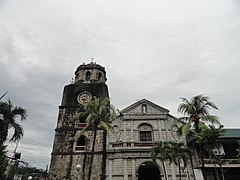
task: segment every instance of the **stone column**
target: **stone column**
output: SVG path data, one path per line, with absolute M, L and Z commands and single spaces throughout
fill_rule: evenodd
M 132 159 L 132 180 L 136 180 L 136 170 L 135 159 Z
M 109 158 L 109 163 L 108 176 L 108 180 L 112 180 L 112 161 L 114 160 L 110 159 Z
M 123 141 L 126 142 L 126 121 L 127 120 L 123 119 Z
M 175 169 L 176 165 L 175 167 L 172 163 L 170 166 L 172 178 L 173 180 L 177 179 L 176 176 L 176 167 Z
M 171 140 L 171 137 L 169 135 L 169 128 L 168 130 L 169 127 L 167 123 L 168 123 L 166 119 L 165 118 L 164 123 L 166 131 L 166 138 L 167 140 Z
M 161 120 L 159 118 L 157 122 L 158 122 L 158 140 L 161 140 L 162 139 L 161 135 L 162 137 L 161 124 Z
M 131 142 L 134 142 L 134 137 L 133 124 L 133 120 L 131 119 L 130 121 L 131 125 L 130 123 L 131 127 Z
M 122 160 L 124 161 L 123 166 L 124 164 L 124 180 L 128 180 L 128 172 L 127 159 Z

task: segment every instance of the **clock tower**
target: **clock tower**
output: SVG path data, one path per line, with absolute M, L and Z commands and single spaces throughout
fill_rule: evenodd
M 105 68 L 95 63 L 92 62 L 88 64 L 83 64 L 78 67 L 75 72 L 75 79 L 73 83 L 65 86 L 63 93 L 62 102 L 59 109 L 57 124 L 51 157 L 50 170 L 50 179 L 77 179 L 85 180 L 87 177 L 89 162 L 90 149 L 92 142 L 92 132 L 90 131 L 76 139 L 76 134 L 86 126 L 85 119 L 76 119 L 75 117 L 76 113 L 83 111 L 83 105 L 89 102 L 94 96 L 102 99 L 109 97 L 107 85 L 104 83 L 107 81 Z M 92 179 L 97 180 L 102 178 L 105 172 L 106 157 L 103 152 L 103 147 L 105 142 L 103 131 L 98 131 L 96 143 L 92 171 Z

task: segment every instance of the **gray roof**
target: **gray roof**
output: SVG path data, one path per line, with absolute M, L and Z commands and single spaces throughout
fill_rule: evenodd
M 240 129 L 225 129 L 226 131 L 225 135 L 221 138 L 240 138 Z

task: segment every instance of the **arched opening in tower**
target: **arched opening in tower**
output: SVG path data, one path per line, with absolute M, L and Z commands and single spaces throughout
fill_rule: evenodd
M 85 80 L 88 81 L 90 81 L 91 76 L 91 72 L 89 71 L 87 71 L 86 74 Z

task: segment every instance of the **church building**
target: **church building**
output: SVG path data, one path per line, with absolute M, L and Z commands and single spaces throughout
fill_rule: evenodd
M 151 148 L 155 145 L 157 141 L 167 141 L 169 140 L 177 142 L 186 142 L 183 137 L 179 138 L 176 133 L 176 127 L 172 126 L 174 122 L 174 117 L 170 115 L 168 110 L 146 99 L 143 99 L 127 107 L 121 111 L 121 115 L 117 120 L 112 123 L 115 132 L 109 134 L 108 142 L 107 161 L 107 179 L 110 180 L 158 180 L 163 179 L 163 168 L 159 159 L 157 159 L 157 165 L 154 164 L 151 158 L 150 153 Z M 166 166 L 168 179 L 175 180 L 179 179 L 178 166 L 166 162 L 165 165 Z M 182 180 L 189 180 L 193 179 L 193 173 L 191 164 L 189 160 L 187 168 L 182 170 Z
M 182 142 L 186 143 L 185 137 L 178 137 L 176 133 L 176 127 L 172 126 L 175 118 L 169 114 L 169 110 L 154 103 L 146 99 L 142 99 L 123 109 L 117 119 L 111 124 L 115 132 L 111 132 L 105 137 L 103 131 L 98 131 L 94 155 L 92 174 L 92 180 L 158 180 L 162 179 L 175 180 L 179 180 L 179 175 L 178 166 L 165 162 L 168 177 L 164 177 L 163 168 L 159 159 L 157 159 L 157 164 L 153 163 L 150 153 L 151 148 L 159 141 L 164 141 L 171 140 L 177 142 Z M 74 179 L 83 180 L 87 179 L 89 164 L 90 149 L 92 142 L 92 132 L 90 131 L 76 139 L 76 134 L 82 130 L 86 126 L 85 119 L 75 119 L 76 114 L 83 111 L 83 105 L 91 101 L 93 97 L 102 98 L 109 97 L 108 88 L 105 82 L 107 81 L 105 68 L 95 63 L 91 62 L 92 63 L 80 65 L 75 72 L 75 79 L 74 83 L 65 86 L 63 93 L 62 102 L 59 108 L 59 113 L 57 121 L 57 126 L 55 130 L 55 135 L 51 157 L 50 172 L 50 179 Z M 194 180 L 194 175 L 190 160 L 186 169 L 182 168 L 181 177 L 182 180 Z

